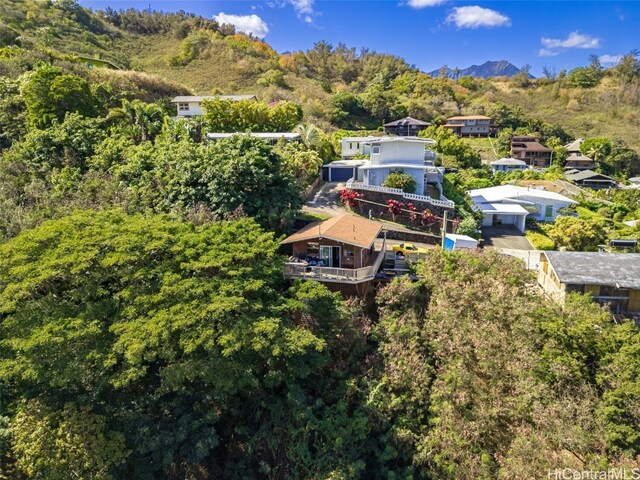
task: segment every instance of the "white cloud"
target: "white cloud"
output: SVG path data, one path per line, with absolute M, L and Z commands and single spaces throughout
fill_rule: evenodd
M 577 32 L 571 32 L 567 38 L 563 40 L 561 39 L 541 38 L 541 42 L 544 48 L 554 49 L 565 48 L 563 49 L 577 48 L 584 49 L 599 48 L 600 44 L 600 39 L 586 34 L 581 34 Z
M 600 39 L 596 37 L 586 34 L 582 34 L 576 31 L 570 33 L 566 39 L 541 38 L 542 48 L 539 50 L 538 55 L 543 57 L 556 56 L 571 48 L 586 49 L 600 48 Z
M 229 24 L 234 25 L 237 31 L 253 34 L 257 37 L 262 38 L 270 31 L 266 23 L 256 14 L 246 15 L 237 15 L 227 14 L 221 12 L 213 17 L 219 24 Z
M 289 0 L 298 15 L 302 16 L 309 15 L 313 14 L 313 8 L 314 0 Z
M 620 55 L 612 55 L 606 54 L 601 56 L 600 55 L 599 59 L 602 64 L 618 64 L 624 56 Z
M 559 55 L 560 51 L 558 50 L 554 50 L 543 48 L 541 48 L 538 53 L 539 56 L 544 57 L 550 57 Z
M 455 7 L 452 13 L 446 18 L 446 23 L 453 23 L 459 28 L 469 28 L 474 29 L 482 27 L 490 28 L 504 26 L 510 26 L 511 22 L 510 18 L 496 11 L 478 6 Z
M 419 9 L 421 8 L 432 7 L 440 5 L 446 2 L 448 0 L 408 0 L 407 5 L 411 7 Z

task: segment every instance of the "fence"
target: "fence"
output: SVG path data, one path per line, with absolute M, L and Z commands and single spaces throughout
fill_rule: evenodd
M 386 247 L 386 239 L 378 253 L 377 251 L 372 265 L 356 269 L 325 267 L 312 267 L 302 263 L 290 263 L 288 262 L 284 264 L 284 273 L 286 277 L 293 278 L 302 278 L 323 281 L 331 281 L 353 283 L 358 283 L 373 279 L 378 271 L 385 257 Z
M 400 189 L 379 186 L 365 185 L 360 182 L 355 182 L 351 178 L 346 184 L 346 189 L 357 190 L 364 190 L 399 195 L 408 200 L 413 200 L 428 203 L 437 206 L 447 208 L 455 208 L 455 204 L 453 201 L 446 199 L 440 200 L 427 196 L 413 194 L 407 193 Z

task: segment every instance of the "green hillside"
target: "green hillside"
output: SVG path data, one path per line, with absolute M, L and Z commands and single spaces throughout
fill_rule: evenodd
M 603 72 L 597 65 L 586 80 L 572 71 L 550 79 L 500 78 L 484 80 L 464 77 L 456 81 L 429 77 L 395 56 L 353 49 L 343 45 L 334 46 L 321 42 L 309 51 L 278 55 L 268 44 L 235 32 L 232 26 L 218 25 L 215 21 L 187 14 L 166 14 L 132 11 L 109 11 L 95 13 L 80 7 L 72 1 L 9 0 L 0 6 L 0 45 L 10 46 L 0 51 L 0 75 L 16 76 L 39 59 L 55 56 L 70 60 L 72 54 L 102 58 L 122 67 L 152 74 L 183 86 L 195 94 L 224 93 L 254 93 L 266 101 L 285 99 L 302 103 L 306 119 L 326 128 L 377 128 L 383 121 L 407 115 L 436 122 L 454 114 L 485 113 L 496 117 L 501 126 L 531 126 L 531 120 L 559 125 L 569 137 L 605 136 L 622 139 L 635 149 L 640 149 L 640 139 L 633 133 L 640 121 L 637 111 L 640 97 L 637 60 L 635 73 L 618 67 Z

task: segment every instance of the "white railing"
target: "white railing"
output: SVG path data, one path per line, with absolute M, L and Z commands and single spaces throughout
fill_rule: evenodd
M 356 269 L 325 267 L 309 266 L 303 263 L 291 262 L 284 263 L 284 273 L 286 277 L 293 278 L 300 278 L 321 281 L 330 281 L 352 283 L 358 283 L 373 279 L 377 273 L 385 257 L 386 245 L 386 238 L 372 265 Z
M 354 182 L 351 178 L 346 184 L 346 189 L 359 190 L 363 190 L 395 194 L 400 195 L 406 199 L 420 201 L 429 203 L 435 206 L 439 206 L 449 208 L 455 208 L 455 203 L 452 201 L 447 199 L 443 196 L 442 201 L 429 196 L 419 195 L 407 193 L 400 189 L 379 186 L 367 185 L 361 182 Z

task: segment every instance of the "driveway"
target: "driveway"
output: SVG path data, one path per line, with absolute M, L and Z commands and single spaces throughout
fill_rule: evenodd
M 503 226 L 483 227 L 482 231 L 485 247 L 491 247 L 497 249 L 520 250 L 535 250 L 534 248 L 528 240 L 516 227 L 508 225 L 501 225 Z
M 345 212 L 340 201 L 340 191 L 345 188 L 345 183 L 327 182 L 321 188 L 315 195 L 313 199 L 307 202 L 303 208 L 303 211 L 318 214 L 332 216 L 337 216 L 345 213 Z

